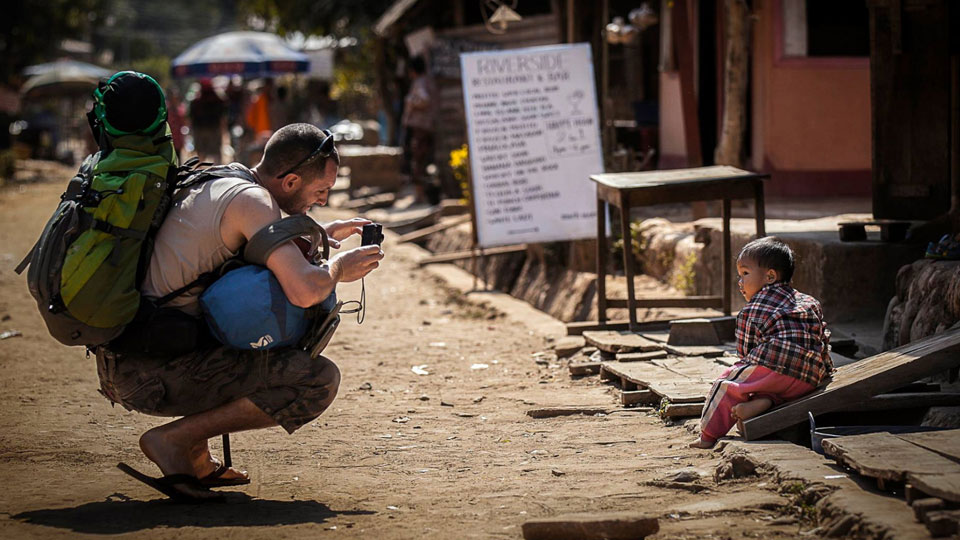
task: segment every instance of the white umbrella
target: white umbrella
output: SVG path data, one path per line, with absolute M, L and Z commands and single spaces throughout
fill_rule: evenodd
M 25 67 L 22 73 L 28 76 L 35 76 L 53 72 L 59 73 L 61 77 L 79 77 L 81 76 L 97 80 L 112 74 L 111 71 L 96 65 L 69 59 L 60 59 L 55 61 Z
M 276 74 L 309 71 L 309 60 L 306 55 L 292 49 L 277 35 L 263 32 L 238 31 L 221 34 L 204 39 L 190 47 L 172 61 L 172 72 L 175 77 L 207 77 L 237 74 L 249 77 L 271 76 Z
M 34 97 L 77 94 L 89 92 L 93 90 L 101 78 L 111 75 L 112 71 L 94 65 L 72 60 L 60 60 L 53 62 L 31 66 L 24 70 L 25 74 L 32 75 L 20 89 L 21 95 Z

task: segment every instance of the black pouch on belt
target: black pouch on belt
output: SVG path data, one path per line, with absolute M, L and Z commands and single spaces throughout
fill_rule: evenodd
M 135 355 L 155 357 L 175 357 L 195 351 L 211 343 L 211 338 L 203 320 L 192 316 L 176 308 L 158 308 L 150 304 L 149 300 L 143 299 L 140 311 L 135 319 L 118 338 L 112 341 L 108 347 L 110 351 Z

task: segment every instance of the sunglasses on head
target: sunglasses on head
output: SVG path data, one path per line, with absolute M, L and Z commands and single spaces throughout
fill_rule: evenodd
M 322 132 L 325 136 L 316 149 L 287 170 L 277 176 L 276 178 L 280 179 L 293 172 L 307 162 L 315 157 L 319 156 L 325 158 L 329 157 L 332 153 L 334 149 L 334 136 L 330 130 L 323 130 Z

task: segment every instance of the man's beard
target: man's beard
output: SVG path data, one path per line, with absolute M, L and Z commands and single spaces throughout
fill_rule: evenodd
M 302 195 L 303 191 L 302 187 L 295 192 L 285 195 L 277 197 L 277 203 L 283 212 L 289 215 L 304 214 L 309 210 L 311 205 L 307 204 Z

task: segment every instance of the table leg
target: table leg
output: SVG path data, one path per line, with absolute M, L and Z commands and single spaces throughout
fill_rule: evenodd
M 722 284 L 723 289 L 722 298 L 722 307 L 724 315 L 730 315 L 731 311 L 732 265 L 730 224 L 731 214 L 731 200 L 725 198 L 722 202 L 722 273 L 723 271 Z
M 629 196 L 624 192 L 620 192 L 621 226 L 623 241 L 624 266 L 627 282 L 627 289 L 628 295 L 627 308 L 629 312 L 629 327 L 630 331 L 638 330 L 636 308 L 636 302 L 634 286 L 634 259 L 632 251 L 632 238 L 630 228 L 630 215 Z
M 596 273 L 597 277 L 596 286 L 598 317 L 598 322 L 602 327 L 606 322 L 606 300 L 605 285 L 607 248 L 606 237 L 606 202 L 598 196 L 597 201 L 597 234 Z
M 766 236 L 765 228 L 764 188 L 762 179 L 755 182 L 755 209 L 756 229 L 758 238 Z

